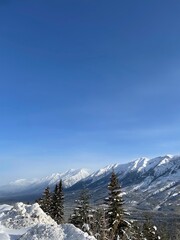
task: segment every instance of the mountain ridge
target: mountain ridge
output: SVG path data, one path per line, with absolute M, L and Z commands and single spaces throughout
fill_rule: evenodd
M 107 187 L 111 173 L 114 171 L 118 177 L 122 187 L 122 191 L 126 193 L 125 197 L 125 201 L 127 205 L 132 207 L 144 209 L 159 210 L 175 210 L 179 208 L 180 202 L 179 198 L 180 192 L 180 156 L 172 156 L 166 155 L 150 159 L 144 158 L 140 158 L 125 164 L 116 164 L 111 166 L 111 169 L 108 165 L 103 172 L 102 169 L 92 174 L 86 178 L 78 182 L 69 189 L 69 192 L 80 190 L 84 186 L 90 190 L 93 196 L 94 201 L 98 203 L 102 202 L 107 193 Z M 98 174 L 101 172 L 103 174 Z
M 16 181 L 20 186 L 18 192 L 14 187 L 14 191 L 6 191 L 0 188 L 0 197 L 9 197 L 11 198 L 16 197 L 20 200 L 25 197 L 35 199 L 35 196 L 40 196 L 45 187 L 50 186 L 51 190 L 57 182 L 62 178 L 67 198 L 72 204 L 71 199 L 73 199 L 83 187 L 88 188 L 93 198 L 94 202 L 98 203 L 102 203 L 103 200 L 107 193 L 107 185 L 112 171 L 114 171 L 117 175 L 121 184 L 123 192 L 126 192 L 125 199 L 126 204 L 132 207 L 144 209 L 157 209 L 155 210 L 171 209 L 176 210 L 180 204 L 179 200 L 180 188 L 180 156 L 165 155 L 150 159 L 145 157 L 142 157 L 127 163 L 119 164 L 112 164 L 91 173 L 84 169 L 73 170 L 69 170 L 64 173 L 59 173 L 53 174 L 35 182 L 31 182 L 29 186 L 25 184 L 23 189 L 22 186 L 26 181 L 22 179 Z

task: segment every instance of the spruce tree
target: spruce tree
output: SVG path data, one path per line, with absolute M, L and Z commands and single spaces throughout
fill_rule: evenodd
M 56 183 L 52 198 L 51 207 L 51 217 L 59 224 L 63 223 L 64 221 L 64 209 L 63 205 L 64 201 L 64 197 L 62 189 L 62 183 L 61 179 L 58 185 Z
M 64 222 L 64 197 L 62 184 L 62 180 L 60 180 L 58 187 L 58 195 L 59 199 L 58 210 L 57 208 L 59 217 L 58 222 L 59 224 Z
M 111 176 L 109 186 L 108 184 L 109 195 L 107 199 L 106 197 L 107 207 L 107 214 L 109 230 L 109 238 L 115 240 L 122 237 L 124 235 L 124 231 L 127 226 L 127 222 L 124 219 L 124 215 L 123 204 L 124 202 L 122 198 L 121 188 L 119 183 L 118 178 L 114 171 L 113 171 Z
M 51 217 L 56 221 L 57 221 L 57 217 L 58 217 L 57 213 L 58 201 L 58 187 L 56 183 L 52 196 L 51 209 Z
M 126 229 L 126 235 L 127 239 L 136 240 L 145 240 L 143 236 L 142 229 L 141 230 L 141 226 L 137 221 L 133 222 L 135 221 L 131 221 L 130 223 L 130 227 L 129 225 L 128 229 Z
M 43 196 L 37 201 L 40 206 L 45 213 L 49 215 L 50 215 L 51 207 L 52 197 L 50 192 L 50 188 L 48 186 L 44 191 Z
M 157 231 L 157 227 L 153 224 L 151 218 L 150 220 L 149 216 L 147 216 L 145 222 L 143 223 L 142 232 L 145 239 L 150 240 L 157 240 L 161 239 L 161 238 L 158 233 Z
M 109 240 L 108 235 L 107 226 L 107 222 L 105 216 L 105 210 L 102 208 L 97 209 L 94 213 L 94 220 L 92 226 L 93 234 L 97 240 Z
M 85 189 L 83 189 L 82 192 L 81 192 L 78 200 L 76 200 L 76 206 L 73 213 L 70 217 L 70 222 L 82 230 L 91 234 L 91 226 L 90 226 L 92 214 L 91 215 L 91 210 L 89 202 L 90 197 L 88 191 Z

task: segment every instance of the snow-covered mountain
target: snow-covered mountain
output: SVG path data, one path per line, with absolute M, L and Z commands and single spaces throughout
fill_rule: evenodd
M 71 169 L 63 173 L 55 173 L 50 176 L 43 178 L 36 182 L 36 184 L 44 184 L 49 186 L 53 186 L 54 185 L 62 179 L 63 183 L 63 186 L 66 188 L 70 187 L 79 181 L 89 176 L 89 172 L 85 169 L 81 169 L 73 170 L 75 169 Z
M 139 158 L 131 162 L 123 164 L 113 164 L 89 174 L 85 169 L 75 170 L 70 170 L 65 173 L 57 174 L 53 174 L 50 176 L 37 180 L 28 181 L 24 180 L 18 180 L 0 189 L 0 200 L 4 199 L 26 200 L 33 200 L 40 196 L 45 187 L 49 186 L 53 188 L 55 183 L 62 179 L 65 189 L 65 196 L 67 200 L 72 205 L 75 197 L 83 187 L 87 187 L 90 191 L 94 201 L 100 204 L 107 195 L 107 187 L 112 171 L 115 171 L 119 179 L 123 189 L 125 201 L 127 205 L 135 208 L 161 210 L 172 210 L 179 211 L 180 201 L 180 156 L 175 156 L 167 155 L 165 156 L 157 157 L 152 159 L 144 158 L 146 157 Z
M 144 209 L 154 209 L 158 210 L 163 209 L 171 209 L 175 210 L 179 208 L 180 204 L 180 156 L 173 156 L 168 155 L 164 156 L 151 159 L 145 158 L 140 158 L 128 163 L 124 164 L 118 164 L 110 165 L 95 172 L 91 174 L 86 178 L 81 180 L 71 187 L 71 191 L 76 191 L 82 188 L 82 186 L 86 186 L 91 192 L 93 196 L 94 200 L 99 202 L 103 200 L 107 193 L 107 185 L 109 181 L 110 176 L 113 170 L 118 175 L 120 182 L 125 193 L 125 197 L 126 203 L 130 206 L 136 207 Z
M 131 162 L 124 164 L 117 164 L 109 165 L 91 174 L 85 179 L 83 180 L 90 180 L 93 182 L 98 180 L 110 174 L 113 170 L 119 175 L 121 174 L 120 178 L 122 178 L 129 173 L 137 172 L 138 173 L 142 175 L 152 170 L 154 171 L 154 177 L 158 177 L 168 172 L 171 176 L 172 171 L 175 170 L 179 173 L 178 168 L 179 170 L 180 162 L 180 156 L 174 156 L 166 155 L 166 156 L 149 159 L 145 157 L 139 158 Z
M 39 179 L 30 180 L 22 179 L 17 180 L 6 185 L 0 187 L 0 193 L 1 197 L 11 196 L 14 195 L 14 196 L 30 194 L 38 194 L 41 192 L 48 186 L 51 188 L 62 179 L 64 188 L 66 188 L 70 187 L 81 180 L 89 176 L 89 172 L 85 169 L 79 169 L 73 170 L 75 169 L 71 169 L 63 173 L 55 173 L 49 176 Z

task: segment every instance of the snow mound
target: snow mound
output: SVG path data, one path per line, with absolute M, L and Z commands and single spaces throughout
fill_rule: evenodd
M 21 240 L 50 240 L 48 239 L 55 240 L 64 240 L 64 237 L 65 235 L 61 227 L 57 225 L 57 226 L 45 224 L 38 224 L 28 230 L 23 236 L 18 239 Z
M 67 224 L 59 225 L 49 216 L 45 214 L 38 204 L 36 203 L 32 205 L 28 205 L 21 203 L 16 203 L 14 207 L 7 205 L 0 205 L 0 240 L 97 240 L 93 237 L 82 231 L 71 224 Z
M 35 225 L 40 223 L 49 224 L 55 225 L 56 223 L 50 216 L 46 215 L 40 207 L 38 203 L 36 203 L 32 205 L 27 205 L 20 202 L 21 203 L 16 203 L 14 207 L 10 210 L 4 213 L 4 214 L 1 219 L 1 224 L 5 226 L 6 227 L 14 229 L 19 229 L 23 227 L 26 227 Z
M 62 226 L 61 224 L 62 230 L 63 228 L 65 235 L 66 233 L 64 240 L 96 240 L 93 236 L 89 236 L 88 233 L 85 233 L 79 229 L 74 226 L 75 225 L 69 224 L 63 224 Z
M 94 237 L 90 236 L 86 233 L 83 232 L 79 229 L 74 226 L 75 225 L 70 224 L 56 225 L 57 226 L 52 225 L 42 224 L 38 224 L 28 230 L 24 235 L 19 238 L 19 240 L 27 240 L 31 239 L 32 240 L 65 240 L 96 240 Z
M 10 240 L 10 238 L 8 234 L 6 233 L 0 233 L 0 239 L 3 240 Z
M 2 204 L 1 206 L 0 204 L 0 213 L 6 211 L 13 209 L 12 208 L 12 206 L 6 204 Z

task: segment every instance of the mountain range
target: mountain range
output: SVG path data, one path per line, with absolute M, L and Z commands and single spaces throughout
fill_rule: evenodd
M 66 189 L 70 187 L 88 176 L 89 176 L 89 172 L 85 169 L 79 169 L 73 170 L 75 169 L 71 169 L 63 173 L 53 173 L 52 175 L 39 179 L 28 180 L 24 179 L 19 179 L 6 185 L 0 186 L 0 200 L 4 199 L 8 199 L 8 201 L 10 201 L 17 198 L 19 200 L 23 199 L 32 200 L 35 196 L 39 196 L 44 190 L 48 185 L 52 191 L 54 187 L 56 183 L 57 183 L 62 179 L 63 183 L 63 187 Z
M 180 156 L 175 156 L 167 155 L 150 159 L 144 157 L 128 163 L 122 164 L 113 164 L 92 173 L 89 173 L 86 169 L 70 170 L 64 173 L 58 173 L 41 179 L 29 181 L 23 179 L 17 180 L 5 186 L 0 186 L 0 201 L 21 201 L 26 200 L 30 201 L 35 199 L 42 194 L 44 188 L 48 186 L 52 189 L 57 182 L 61 179 L 63 180 L 65 195 L 71 206 L 73 201 L 77 197 L 82 188 L 88 188 L 92 197 L 94 203 L 99 204 L 103 203 L 104 199 L 108 195 L 107 187 L 112 171 L 114 171 L 117 175 L 121 184 L 125 203 L 129 208 L 145 210 L 164 211 L 171 211 L 179 213 L 180 199 Z

